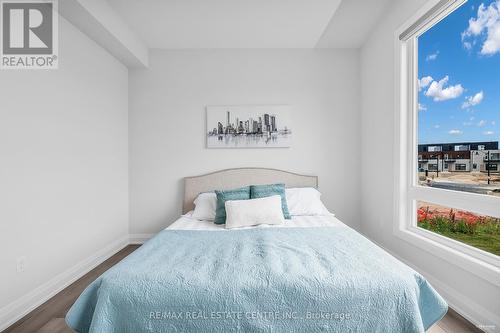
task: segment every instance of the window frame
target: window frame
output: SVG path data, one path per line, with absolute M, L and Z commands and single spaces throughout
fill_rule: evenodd
M 429 202 L 453 208 L 490 216 L 500 217 L 500 198 L 492 196 L 419 186 L 417 181 L 418 177 L 418 78 L 418 48 L 417 37 L 424 33 L 467 1 L 468 0 L 430 0 L 395 32 L 395 143 L 394 161 L 395 173 L 394 191 L 395 196 L 393 233 L 398 237 L 430 253 L 451 262 L 472 273 L 500 287 L 500 257 L 482 250 L 421 228 L 417 228 L 416 209 L 417 201 Z

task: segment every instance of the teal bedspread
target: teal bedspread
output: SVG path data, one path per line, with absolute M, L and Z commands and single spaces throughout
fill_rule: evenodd
M 88 286 L 66 315 L 67 324 L 78 332 L 120 333 L 167 332 L 422 332 L 444 316 L 447 310 L 447 304 L 422 276 L 387 253 L 358 233 L 347 227 L 319 227 L 315 228 L 270 228 L 224 231 L 164 230 Z

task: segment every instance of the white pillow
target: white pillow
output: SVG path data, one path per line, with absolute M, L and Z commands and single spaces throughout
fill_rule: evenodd
M 226 216 L 226 223 L 225 227 L 228 229 L 266 224 L 278 225 L 284 223 L 284 219 L 281 202 L 281 197 L 278 195 L 255 199 L 241 200 L 230 200 L 225 202 Z
M 317 189 L 308 187 L 306 188 L 287 188 L 285 191 L 287 203 L 290 215 L 295 216 L 303 216 L 308 215 L 312 216 L 323 215 L 332 215 L 324 205 L 320 199 L 321 193 Z
M 215 192 L 207 192 L 205 193 L 200 193 L 197 197 L 194 202 L 195 208 L 191 217 L 200 220 L 212 221 L 215 219 L 217 198 Z

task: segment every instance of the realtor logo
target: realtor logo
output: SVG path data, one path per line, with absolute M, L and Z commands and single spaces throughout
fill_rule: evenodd
M 58 19 L 57 6 L 57 0 L 33 0 L 29 1 L 17 0 L 0 0 L 1 36 L 1 69 L 56 69 L 58 65 L 57 46 Z

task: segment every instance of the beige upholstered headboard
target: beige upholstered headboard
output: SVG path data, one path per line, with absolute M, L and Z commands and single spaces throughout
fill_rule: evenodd
M 203 175 L 184 178 L 184 187 L 183 214 L 195 208 L 193 202 L 199 193 L 222 189 L 227 189 L 256 184 L 262 184 L 283 183 L 288 187 L 318 187 L 318 177 L 298 174 L 281 170 L 264 168 L 237 168 L 218 171 Z

